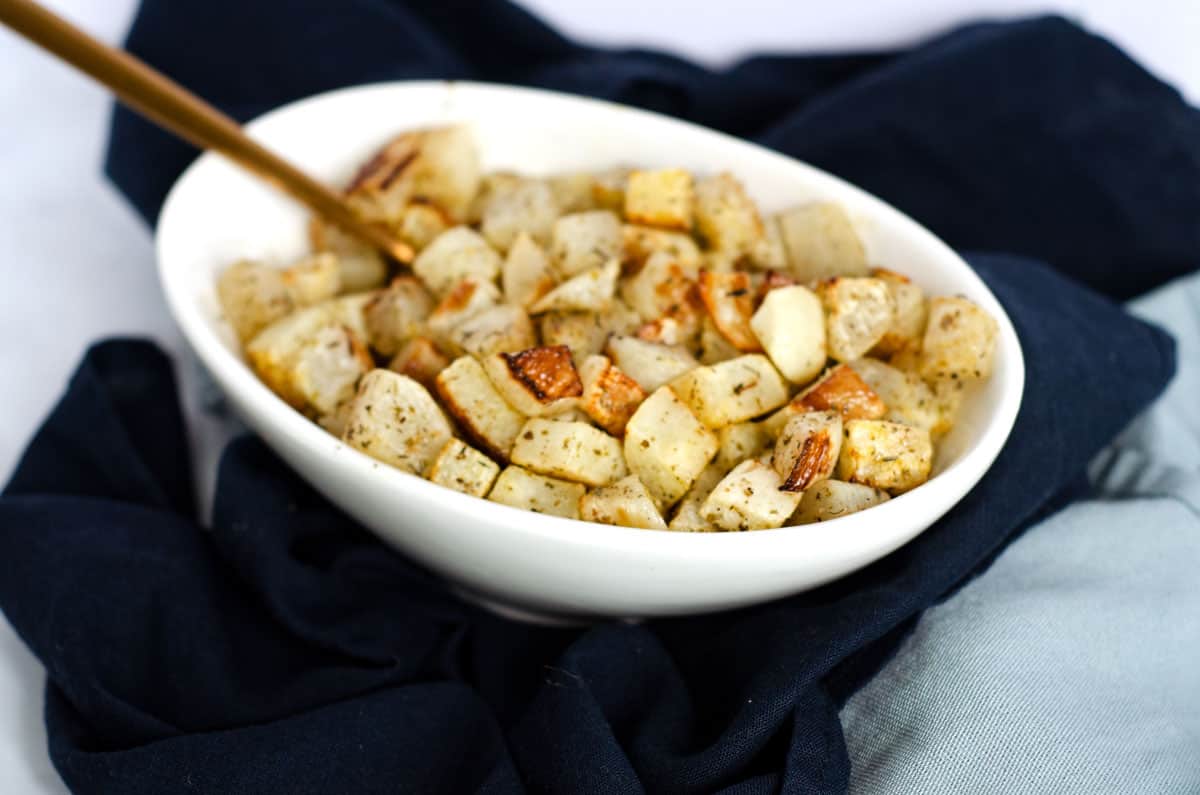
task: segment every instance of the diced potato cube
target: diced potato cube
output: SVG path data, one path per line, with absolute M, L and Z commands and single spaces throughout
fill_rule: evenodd
M 596 312 L 604 310 L 611 305 L 616 289 L 616 285 L 620 272 L 620 263 L 615 257 L 603 266 L 581 272 L 558 285 L 531 306 L 529 311 L 536 314 L 552 311 L 583 311 Z
M 566 346 L 530 347 L 517 353 L 496 353 L 483 360 L 485 369 L 500 394 L 516 409 L 526 415 L 537 417 L 559 414 L 575 406 L 583 390 L 582 383 Z
M 500 467 L 485 455 L 457 439 L 451 438 L 443 447 L 435 459 L 427 474 L 427 478 L 433 483 L 477 497 L 485 497 L 500 473 Z
M 663 345 L 627 336 L 611 336 L 604 349 L 617 367 L 636 382 L 647 393 L 652 392 L 678 376 L 695 368 L 699 365 L 689 352 L 680 347 Z
M 396 226 L 396 231 L 403 241 L 408 243 L 417 253 L 426 247 L 441 234 L 453 225 L 452 219 L 438 207 L 422 201 L 414 201 L 405 208 L 399 222 Z
M 596 209 L 596 203 L 592 193 L 596 180 L 592 174 L 584 172 L 557 175 L 550 177 L 547 181 L 553 193 L 558 208 L 558 212 L 562 214 L 572 214 Z
M 717 435 L 701 423 L 669 387 L 663 386 L 644 400 L 627 423 L 624 444 L 625 459 L 629 468 L 642 482 L 660 506 L 669 506 L 684 495 L 718 450 Z
M 882 419 L 923 428 L 932 432 L 939 423 L 940 415 L 934 393 L 927 384 L 914 374 L 904 372 L 873 358 L 857 360 L 850 365 L 872 391 L 877 394 L 888 408 Z
M 814 202 L 793 208 L 778 215 L 778 222 L 792 273 L 802 281 L 816 281 L 841 276 L 866 276 L 869 272 L 865 249 L 844 209 L 835 202 Z
M 639 339 L 669 346 L 682 346 L 690 348 L 695 341 L 697 335 L 701 328 L 698 316 L 686 316 L 683 322 L 677 318 L 668 316 L 659 318 L 653 321 L 644 323 L 636 328 L 634 335 Z
M 220 273 L 217 282 L 217 294 L 224 316 L 233 328 L 240 342 L 246 343 L 266 327 L 292 312 L 294 305 L 291 293 L 281 271 L 257 262 L 243 260 L 233 264 Z
M 718 430 L 719 448 L 713 463 L 726 473 L 742 461 L 759 456 L 767 449 L 772 440 L 759 422 L 742 422 L 726 426 Z
M 754 313 L 754 291 L 749 274 L 741 271 L 718 273 L 704 271 L 699 274 L 699 294 L 717 330 L 737 349 L 744 352 L 760 351 L 762 347 L 751 326 L 751 318 Z
M 508 171 L 494 171 L 484 174 L 481 178 L 478 190 L 472 200 L 464 223 L 473 225 L 477 225 L 481 223 L 484 211 L 493 197 L 518 185 L 526 178 L 514 172 Z
M 371 246 L 343 232 L 335 226 L 324 223 L 315 217 L 309 224 L 310 241 L 315 252 L 331 252 L 337 257 L 340 288 L 343 292 L 354 293 L 377 288 L 387 280 L 388 267 L 382 255 Z
M 318 417 L 316 421 L 322 428 L 335 437 L 340 439 L 343 435 L 350 416 L 350 412 L 353 405 L 353 400 L 347 400 L 337 406 L 333 412 Z
M 501 282 L 505 299 L 524 308 L 528 308 L 552 289 L 557 283 L 552 270 L 549 259 L 543 250 L 528 234 L 522 233 L 516 239 L 509 250 L 503 266 Z
M 692 222 L 693 182 L 691 173 L 681 169 L 665 169 L 654 171 L 633 171 L 629 176 L 625 194 L 625 218 L 633 223 L 675 229 L 690 230 Z
M 456 219 L 463 219 L 479 186 L 480 175 L 478 154 L 470 131 L 461 125 L 402 133 L 390 141 L 369 161 L 362 167 L 347 189 L 348 200 L 364 217 L 391 222 L 397 221 L 410 200 L 420 197 L 436 205 Z
M 710 464 L 701 473 L 676 506 L 671 520 L 667 528 L 674 531 L 693 532 L 710 532 L 719 531 L 718 527 L 701 516 L 700 509 L 712 490 L 722 479 L 727 472 L 714 464 Z
M 821 301 L 813 292 L 799 284 L 770 290 L 751 319 L 750 326 L 773 363 L 789 381 L 799 384 L 806 383 L 818 375 L 826 363 L 826 323 Z
M 537 337 L 531 319 L 521 307 L 511 304 L 502 304 L 485 309 L 454 326 L 447 338 L 451 347 L 481 359 L 496 353 L 517 351 L 532 347 L 537 344 Z
M 450 364 L 450 359 L 439 349 L 434 341 L 424 336 L 417 336 L 408 340 L 388 364 L 388 369 L 414 379 L 430 390 L 434 390 L 436 376 Z
M 937 421 L 930 430 L 931 436 L 938 438 L 950 432 L 956 421 L 965 394 L 965 382 L 960 379 L 940 379 L 932 383 L 935 407 L 937 414 Z
M 867 384 L 854 369 L 843 363 L 832 368 L 818 381 L 810 386 L 792 401 L 800 410 L 821 411 L 831 410 L 839 412 L 845 420 L 854 419 L 878 419 L 883 417 L 887 410 L 886 404 Z
M 343 325 L 349 329 L 361 340 L 366 341 L 368 337 L 365 321 L 365 308 L 373 296 L 371 292 L 343 295 L 313 306 L 328 312 L 331 322 Z
M 768 359 L 760 354 L 749 354 L 712 365 L 698 367 L 672 380 L 670 386 L 680 398 L 703 423 L 712 429 L 750 419 L 782 406 L 788 399 L 788 392 L 782 378 Z
M 585 358 L 602 350 L 610 334 L 625 334 L 634 329 L 640 321 L 638 316 L 621 301 L 615 299 L 608 309 L 598 313 L 582 312 L 552 312 L 542 315 L 539 320 L 539 327 L 542 343 L 548 345 L 565 345 L 570 348 L 577 367 L 581 366 Z
M 580 518 L 588 521 L 634 528 L 666 530 L 667 526 L 647 489 L 635 475 L 630 475 L 608 486 L 594 489 L 580 499 Z
M 699 275 L 698 269 L 683 262 L 668 253 L 659 251 L 650 255 L 641 269 L 622 283 L 621 294 L 624 301 L 646 321 L 651 321 L 664 316 L 673 316 L 694 310 L 696 299 L 696 281 Z
M 460 226 L 449 229 L 441 234 L 420 253 L 413 262 L 413 271 L 435 295 L 443 296 L 461 282 L 469 278 L 481 283 L 494 281 L 500 272 L 502 264 L 501 257 L 480 235 L 470 228 Z
M 838 479 L 866 485 L 894 493 L 904 492 L 922 484 L 929 478 L 932 462 L 932 448 L 930 434 L 923 429 L 881 420 L 849 420 L 845 425 L 845 432 L 837 469 Z
M 749 264 L 758 270 L 767 271 L 783 271 L 789 268 L 786 247 L 784 242 L 780 225 L 776 216 L 763 219 L 764 235 L 749 255 Z
M 575 422 L 590 423 L 590 418 L 577 406 L 572 406 L 564 411 L 544 418 L 546 419 L 558 422 Z
M 895 315 L 895 305 L 888 284 L 880 279 L 839 277 L 821 284 L 820 293 L 826 312 L 828 355 L 838 361 L 847 362 L 864 356 L 892 326 Z
M 336 255 L 326 252 L 321 252 L 309 256 L 283 270 L 282 277 L 294 305 L 298 307 L 310 306 L 336 296 L 341 288 L 341 274 Z
M 592 186 L 592 198 L 596 207 L 613 211 L 620 211 L 624 208 L 626 186 L 631 169 L 624 167 L 616 167 L 595 174 Z
M 583 422 L 563 422 L 540 418 L 531 418 L 526 422 L 515 441 L 511 454 L 512 462 L 538 473 L 595 486 L 607 485 L 625 476 L 628 472 L 623 456 L 620 442 L 603 431 Z
M 410 276 L 396 276 L 387 288 L 376 293 L 366 305 L 364 313 L 369 342 L 374 349 L 384 356 L 390 356 L 398 352 L 405 341 L 421 332 L 425 320 L 433 310 L 433 299 L 417 278 Z
M 705 500 L 700 509 L 701 517 L 724 530 L 739 531 L 765 529 L 781 527 L 792 515 L 800 502 L 801 494 L 782 490 L 782 480 L 773 468 L 756 460 L 749 460 L 741 463 L 722 479 Z
M 470 356 L 462 356 L 435 377 L 435 386 L 444 406 L 468 438 L 492 458 L 502 461 L 508 461 L 513 444 L 525 421 L 524 415 L 512 408 L 497 391 L 480 363 Z
M 620 257 L 622 244 L 621 225 L 616 215 L 609 210 L 596 210 L 562 216 L 555 222 L 552 234 L 551 257 L 560 275 L 565 278 L 606 266 L 609 261 Z
M 429 332 L 438 343 L 450 349 L 456 348 L 450 338 L 451 331 L 462 322 L 498 304 L 501 298 L 499 290 L 494 283 L 468 277 L 450 290 L 427 317 L 425 323 Z
M 347 419 L 343 439 L 349 445 L 380 461 L 415 474 L 423 473 L 452 435 L 449 423 L 428 391 L 413 379 L 390 371 L 376 369 L 366 374 L 361 380 Z
M 646 392 L 631 378 L 604 356 L 592 355 L 585 360 L 580 370 L 583 386 L 583 391 L 580 405 L 585 414 L 612 435 L 619 438 L 624 436 L 626 424 L 646 396 Z
M 954 297 L 935 297 L 930 302 L 928 323 L 925 332 L 920 363 L 920 374 L 927 380 L 951 378 L 961 380 L 985 378 L 991 375 L 997 331 L 997 322 L 976 304 L 964 298 Z
M 548 244 L 559 213 L 558 206 L 550 186 L 542 180 L 526 179 L 509 189 L 494 193 L 483 210 L 481 232 L 488 242 L 502 251 L 507 251 L 520 234 L 527 234 L 543 246 Z
M 891 326 L 872 350 L 873 356 L 886 357 L 909 345 L 919 345 L 925 330 L 928 314 L 928 306 L 923 291 L 903 275 L 881 268 L 877 268 L 872 271 L 873 276 L 885 282 L 891 291 L 895 309 L 894 319 Z
M 698 181 L 695 186 L 695 204 L 694 213 L 696 229 L 710 249 L 721 252 L 734 262 L 753 253 L 764 236 L 764 228 L 756 206 L 745 192 L 741 184 L 730 174 L 722 173 Z
M 488 496 L 489 500 L 520 509 L 571 519 L 579 519 L 579 502 L 586 492 L 585 485 L 536 474 L 519 466 L 508 466 L 501 472 Z
M 736 357 L 741 353 L 722 335 L 713 322 L 711 317 L 705 313 L 701 326 L 699 341 L 699 359 L 702 364 L 708 365 Z
M 312 339 L 298 350 L 291 374 L 291 387 L 303 402 L 303 409 L 320 416 L 334 413 L 339 406 L 353 397 L 359 378 L 373 368 L 374 364 L 365 343 L 348 328 L 339 324 L 323 327 Z
M 806 524 L 831 520 L 872 507 L 888 500 L 889 494 L 865 485 L 845 482 L 828 478 L 805 491 L 798 508 L 791 518 L 791 524 Z
M 670 256 L 687 272 L 698 273 L 701 261 L 701 253 L 693 238 L 686 233 L 635 225 L 627 224 L 622 227 L 622 260 L 628 272 L 637 272 L 653 254 L 662 253 Z
M 843 428 L 841 414 L 831 412 L 808 412 L 797 415 L 790 419 L 781 432 L 774 447 L 771 464 L 783 480 L 782 489 L 795 492 L 803 491 L 833 475 L 840 453 Z

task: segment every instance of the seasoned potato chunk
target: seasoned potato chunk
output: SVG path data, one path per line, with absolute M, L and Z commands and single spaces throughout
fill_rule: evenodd
M 429 480 L 439 485 L 478 497 L 483 497 L 488 493 L 500 472 L 499 466 L 485 455 L 457 439 L 451 438 L 441 449 L 426 475 Z
M 669 530 L 688 532 L 712 532 L 720 530 L 717 526 L 701 516 L 700 509 L 712 490 L 722 479 L 727 472 L 714 464 L 710 464 L 700 474 L 676 506 L 671 520 L 668 525 Z
M 628 472 L 622 453 L 620 441 L 602 431 L 584 422 L 564 422 L 532 417 L 526 422 L 516 439 L 511 454 L 512 462 L 538 473 L 595 486 L 607 485 L 625 476 Z
M 481 282 L 493 282 L 500 272 L 502 264 L 501 257 L 480 235 L 470 228 L 460 226 L 449 229 L 432 241 L 413 261 L 413 271 L 435 295 L 443 296 L 464 280 L 469 278 Z
M 779 528 L 795 512 L 802 494 L 782 490 L 782 480 L 773 468 L 752 458 L 741 463 L 720 481 L 705 500 L 700 509 L 702 518 L 724 530 L 738 531 Z
M 402 239 L 418 252 L 425 248 L 442 233 L 453 225 L 452 219 L 439 208 L 424 201 L 415 201 L 404 208 L 400 221 L 394 229 Z
M 744 352 L 760 351 L 762 347 L 751 326 L 751 318 L 754 313 L 754 291 L 749 274 L 741 271 L 719 273 L 704 271 L 699 274 L 699 294 L 717 330 L 738 350 Z
M 828 356 L 842 362 L 847 362 L 862 357 L 877 343 L 892 326 L 895 314 L 895 305 L 888 284 L 880 279 L 868 278 L 836 278 L 820 285 L 820 292 L 826 312 Z
M 435 382 L 437 392 L 443 404 L 467 437 L 487 454 L 497 460 L 508 461 L 513 444 L 525 421 L 524 415 L 512 408 L 497 391 L 480 363 L 468 355 L 456 360 L 436 377 Z
M 873 358 L 864 358 L 851 363 L 851 367 L 882 400 L 888 409 L 882 418 L 891 421 L 923 428 L 932 432 L 939 422 L 940 416 L 934 394 L 928 385 L 913 373 L 906 373 Z
M 223 270 L 217 280 L 217 294 L 224 316 L 233 328 L 239 340 L 245 344 L 263 329 L 292 312 L 294 305 L 291 293 L 281 271 L 257 262 L 242 260 Z
M 697 362 L 687 350 L 677 346 L 669 346 L 625 336 L 611 336 L 604 349 L 615 364 L 647 393 L 652 392 L 678 376 L 698 366 Z
M 489 500 L 520 509 L 571 519 L 579 519 L 579 502 L 586 492 L 584 485 L 537 474 L 518 466 L 510 465 L 501 472 L 488 496 Z
M 637 326 L 640 318 L 620 301 L 615 301 L 608 309 L 600 313 L 580 312 L 552 312 L 542 315 L 539 320 L 539 328 L 543 345 L 565 345 L 571 349 L 573 358 L 578 368 L 587 356 L 598 353 L 603 349 L 610 334 L 626 334 Z
M 701 252 L 692 237 L 684 233 L 629 224 L 622 226 L 622 260 L 627 272 L 637 272 L 652 255 L 659 253 L 668 255 L 688 272 L 698 272 L 701 261 Z
M 824 313 L 820 299 L 811 291 L 799 284 L 770 290 L 751 319 L 750 326 L 772 362 L 789 381 L 798 384 L 806 383 L 818 375 L 826 362 L 826 330 Z
M 694 322 L 694 318 L 689 318 L 687 322 L 683 322 L 673 317 L 661 317 L 653 321 L 645 323 L 637 327 L 634 334 L 638 339 L 670 346 L 682 346 L 690 348 L 700 330 L 700 324 Z
M 887 410 L 886 404 L 850 366 L 842 364 L 831 368 L 820 380 L 813 384 L 792 401 L 799 409 L 811 411 L 822 411 L 831 410 L 839 412 L 844 419 L 878 419 L 883 417 Z
M 619 212 L 623 209 L 625 201 L 625 193 L 629 175 L 633 169 L 626 167 L 615 167 L 594 174 L 592 188 L 592 197 L 595 207 Z
M 332 252 L 337 258 L 340 289 L 345 292 L 354 293 L 377 288 L 387 280 L 388 267 L 382 255 L 373 247 L 342 231 L 335 226 L 326 224 L 314 217 L 309 224 L 310 241 L 315 252 Z
M 718 441 L 716 434 L 701 423 L 669 387 L 661 387 L 642 402 L 627 424 L 624 445 L 625 458 L 630 470 L 641 480 L 659 505 L 668 506 L 684 495 L 717 451 Z
M 620 258 L 622 245 L 621 225 L 616 215 L 609 210 L 597 210 L 562 216 L 554 224 L 552 236 L 551 257 L 560 275 L 566 278 L 588 271 L 603 267 L 611 260 Z
M 534 346 L 538 340 L 531 320 L 523 309 L 512 304 L 502 304 L 485 309 L 454 326 L 446 337 L 451 347 L 481 359 L 501 351 L 508 352 L 521 350 Z
M 483 211 L 481 226 L 481 232 L 488 242 L 502 251 L 507 251 L 519 235 L 527 234 L 543 246 L 549 244 L 553 228 L 558 216 L 558 206 L 550 186 L 541 180 L 527 179 L 508 189 L 497 191 L 491 197 Z
M 452 435 L 449 423 L 427 390 L 414 380 L 390 371 L 376 369 L 366 374 L 361 381 L 346 420 L 343 440 L 349 445 L 383 462 L 415 474 L 423 474 Z
M 580 499 L 580 518 L 589 521 L 634 528 L 666 530 L 667 526 L 647 489 L 635 475 L 630 475 L 608 486 L 594 489 Z
M 756 206 L 746 194 L 740 182 L 727 172 L 697 181 L 695 188 L 695 203 L 694 214 L 696 229 L 711 249 L 720 252 L 733 262 L 754 252 L 764 235 L 763 225 Z
M 430 390 L 434 390 L 436 376 L 450 364 L 450 359 L 439 349 L 434 341 L 425 336 L 417 336 L 408 340 L 388 364 L 388 369 L 414 379 Z
M 768 359 L 760 354 L 749 354 L 712 365 L 697 367 L 672 380 L 670 386 L 679 397 L 704 424 L 711 428 L 716 428 L 750 419 L 777 408 L 788 401 L 788 392 L 782 378 Z
M 991 375 L 997 330 L 997 322 L 976 304 L 964 298 L 952 297 L 936 297 L 930 301 L 928 324 L 925 331 L 920 362 L 920 374 L 927 380 L 951 378 L 960 380 L 986 378 Z
M 555 415 L 574 407 L 583 391 L 582 383 L 574 365 L 568 347 L 560 346 L 530 347 L 517 353 L 496 353 L 483 360 L 486 371 L 499 392 L 513 407 L 524 414 L 537 417 Z
M 522 233 L 514 241 L 503 264 L 501 283 L 506 300 L 527 309 L 552 289 L 557 283 L 552 270 L 549 259 L 543 250 L 528 234 Z
M 772 465 L 783 480 L 782 489 L 795 492 L 803 491 L 833 475 L 840 454 L 843 426 L 841 415 L 835 411 L 802 413 L 791 418 L 781 432 L 774 448 L 771 461 Z
M 531 306 L 530 312 L 538 314 L 550 311 L 580 311 L 599 312 L 609 307 L 615 294 L 617 281 L 620 271 L 619 261 L 614 258 L 603 266 L 581 272 L 556 286 Z
M 310 306 L 336 296 L 341 288 L 341 274 L 336 255 L 326 252 L 321 252 L 309 256 L 283 270 L 282 277 L 295 307 Z
M 347 327 L 339 325 L 329 325 L 318 331 L 311 341 L 301 346 L 291 372 L 291 388 L 303 402 L 302 409 L 319 416 L 334 413 L 339 406 L 353 397 L 359 378 L 373 368 L 373 361 L 364 342 Z
M 433 310 L 433 299 L 418 279 L 411 276 L 396 276 L 387 288 L 376 293 L 364 307 L 364 316 L 369 342 L 374 349 L 384 356 L 391 356 L 398 352 L 405 341 L 421 332 L 425 320 Z
M 814 202 L 799 206 L 779 214 L 777 218 L 792 273 L 802 281 L 815 281 L 841 276 L 865 276 L 869 272 L 865 250 L 848 216 L 839 204 L 832 202 Z
M 361 168 L 348 187 L 347 194 L 352 205 L 366 217 L 395 223 L 412 198 L 420 197 L 436 205 L 455 218 L 464 218 L 480 183 L 479 159 L 474 140 L 467 127 L 451 126 L 403 133 L 390 141 L 369 161 Z
M 491 282 L 470 278 L 466 278 L 450 290 L 427 317 L 425 321 L 426 328 L 436 341 L 451 350 L 455 347 L 450 340 L 450 332 L 462 322 L 498 304 L 501 298 L 498 288 Z
M 865 485 L 845 482 L 828 478 L 805 491 L 799 506 L 791 519 L 791 524 L 807 524 L 816 522 L 827 521 L 872 507 L 888 500 L 889 494 Z
M 654 171 L 633 171 L 629 176 L 625 194 L 625 217 L 632 223 L 683 230 L 689 230 L 692 224 L 693 184 L 692 175 L 683 169 L 665 169 Z
M 872 350 L 873 355 L 887 357 L 910 345 L 919 345 L 925 330 L 928 314 L 928 307 L 924 292 L 903 275 L 881 268 L 877 268 L 872 271 L 873 276 L 885 282 L 891 292 L 895 308 L 894 318 L 891 326 Z
M 894 493 L 904 492 L 922 484 L 929 478 L 932 462 L 932 447 L 929 433 L 922 429 L 882 420 L 849 420 L 845 425 L 845 433 L 837 468 L 838 479 L 859 483 Z
M 759 422 L 742 422 L 725 426 L 718 431 L 719 447 L 713 464 L 721 469 L 722 473 L 727 472 L 743 460 L 759 456 L 767 449 L 772 440 Z
M 697 268 L 678 259 L 669 253 L 660 251 L 650 255 L 641 270 L 624 281 L 621 287 L 621 295 L 624 301 L 646 321 L 651 321 L 664 316 L 675 316 L 696 312 L 696 282 L 699 272 Z
M 741 353 L 722 335 L 713 322 L 711 317 L 706 313 L 703 318 L 698 342 L 700 363 L 708 365 L 736 357 Z
M 547 180 L 555 199 L 559 214 L 572 214 L 596 209 L 596 203 L 592 193 L 596 179 L 591 173 L 569 173 L 552 176 Z
M 773 216 L 763 219 L 764 235 L 749 255 L 749 264 L 756 269 L 764 271 L 783 271 L 789 269 L 789 262 L 781 228 L 777 217 Z
M 646 393 L 635 380 L 624 373 L 605 356 L 593 355 L 585 360 L 580 371 L 583 385 L 583 391 L 580 405 L 585 414 L 612 435 L 619 438 L 623 437 L 627 423 L 637 408 L 646 397 Z

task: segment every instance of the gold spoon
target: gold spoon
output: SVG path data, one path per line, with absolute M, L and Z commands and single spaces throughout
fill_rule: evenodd
M 0 22 L 109 88 L 126 105 L 162 127 L 201 148 L 217 151 L 306 205 L 320 217 L 403 263 L 411 262 L 413 251 L 383 226 L 361 220 L 341 196 L 247 136 L 232 119 L 132 55 L 101 42 L 31 0 L 0 0 Z

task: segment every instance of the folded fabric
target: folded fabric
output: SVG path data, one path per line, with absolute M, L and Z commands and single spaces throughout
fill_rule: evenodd
M 1165 386 L 1174 368 L 1171 339 L 1055 271 L 1018 256 L 971 257 L 1013 318 L 1028 360 L 1027 394 L 1011 440 L 983 482 L 942 521 L 904 548 L 853 576 L 808 594 L 732 613 L 570 630 L 518 625 L 459 602 L 438 582 L 364 532 L 312 491 L 254 438 L 233 443 L 222 461 L 210 533 L 195 523 L 185 439 L 169 363 L 148 343 L 110 342 L 93 347 L 0 500 L 0 607 L 48 669 L 47 716 L 52 758 L 77 792 L 375 792 L 414 791 L 695 792 L 844 791 L 849 767 L 836 709 L 883 663 L 919 612 L 960 584 L 1033 518 L 1054 509 L 1077 484 L 1088 460 Z M 339 4 L 155 0 L 144 3 L 130 38 L 131 49 L 241 118 L 314 91 L 371 80 L 424 76 L 503 80 L 577 91 L 677 113 L 830 166 L 906 207 L 957 243 L 986 242 L 1049 256 L 1059 270 L 1116 294 L 1163 281 L 1193 264 L 1200 179 L 1200 119 L 1171 92 L 1106 44 L 1057 19 L 970 28 L 905 55 L 753 59 L 718 75 L 654 53 L 601 51 L 572 44 L 507 3 L 425 4 L 362 0 Z M 192 152 L 120 110 L 114 120 L 108 171 L 148 219 Z M 1096 169 L 1061 171 L 1066 154 L 1094 153 Z M 1130 128 L 1124 113 L 1159 120 Z M 1040 65 L 1053 76 L 1022 83 Z

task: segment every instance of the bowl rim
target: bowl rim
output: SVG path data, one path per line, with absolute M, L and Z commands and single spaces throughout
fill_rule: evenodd
M 527 100 L 604 107 L 650 122 L 667 123 L 720 139 L 734 149 L 748 147 L 791 168 L 799 166 L 842 185 L 876 213 L 891 216 L 930 246 L 950 255 L 991 305 L 985 307 L 998 323 L 997 352 L 1005 356 L 1006 375 L 998 403 L 975 442 L 955 461 L 925 484 L 864 511 L 819 523 L 741 532 L 688 532 L 621 527 L 536 513 L 452 490 L 380 462 L 345 444 L 288 405 L 256 377 L 244 361 L 225 346 L 169 262 L 169 242 L 180 219 L 178 208 L 198 174 L 222 157 L 205 151 L 184 169 L 168 191 L 155 224 L 154 241 L 157 270 L 168 307 L 189 346 L 223 389 L 233 389 L 262 415 L 272 417 L 279 429 L 311 456 L 339 455 L 355 475 L 380 479 L 379 486 L 396 492 L 398 499 L 433 500 L 458 516 L 487 525 L 503 524 L 510 532 L 580 547 L 654 548 L 658 551 L 717 558 L 739 553 L 763 555 L 775 547 L 792 548 L 798 543 L 842 546 L 847 535 L 884 523 L 914 509 L 935 519 L 909 533 L 886 535 L 874 546 L 896 549 L 932 525 L 983 478 L 1002 449 L 1016 421 L 1024 391 L 1025 365 L 1019 338 L 1004 307 L 969 264 L 931 231 L 882 199 L 826 171 L 753 142 L 691 122 L 606 100 L 560 92 L 498 83 L 446 80 L 405 80 L 367 83 L 328 90 L 281 105 L 247 122 L 244 129 L 256 139 L 264 128 L 299 110 L 367 92 L 422 91 L 520 95 Z M 309 483 L 322 492 L 322 484 Z M 927 488 L 938 481 L 940 489 Z

